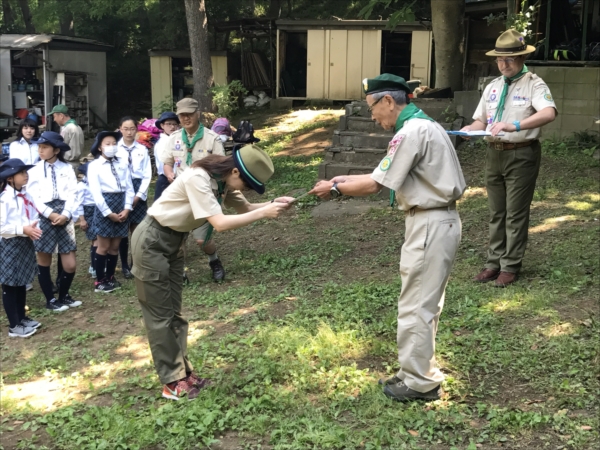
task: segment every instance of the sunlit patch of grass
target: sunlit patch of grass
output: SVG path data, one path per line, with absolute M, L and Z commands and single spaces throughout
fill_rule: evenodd
M 594 206 L 593 204 L 589 202 L 579 201 L 573 201 L 566 203 L 565 207 L 579 211 L 587 211 L 591 210 Z

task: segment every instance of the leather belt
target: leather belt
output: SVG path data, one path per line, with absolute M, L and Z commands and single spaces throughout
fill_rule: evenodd
M 534 144 L 538 140 L 533 140 L 529 141 L 516 143 L 508 143 L 500 141 L 488 142 L 489 148 L 500 151 L 505 150 L 511 150 L 530 146 Z
M 416 212 L 430 211 L 437 210 L 442 210 L 451 211 L 456 210 L 456 202 L 452 202 L 452 203 L 446 206 L 433 208 L 425 209 L 418 207 L 414 207 L 406 211 L 405 212 L 411 216 L 414 216 Z

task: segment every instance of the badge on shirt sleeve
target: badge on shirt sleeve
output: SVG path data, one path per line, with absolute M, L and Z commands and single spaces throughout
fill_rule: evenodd
M 390 167 L 392 162 L 392 158 L 390 156 L 386 156 L 381 162 L 379 168 L 382 171 L 387 171 Z
M 553 102 L 553 98 L 551 94 L 548 92 L 547 91 L 544 95 L 544 99 L 549 102 Z

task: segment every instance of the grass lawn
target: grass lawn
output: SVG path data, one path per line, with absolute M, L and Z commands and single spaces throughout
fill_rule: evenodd
M 7 318 L 0 316 L 1 407 L 2 449 L 300 449 L 591 449 L 600 446 L 599 427 L 599 221 L 600 212 L 599 165 L 589 148 L 545 141 L 542 166 L 532 208 L 529 245 L 519 283 L 502 290 L 470 281 L 483 265 L 487 238 L 487 203 L 483 177 L 484 151 L 479 145 L 462 146 L 458 152 L 469 187 L 459 206 L 463 227 L 463 239 L 448 288 L 437 340 L 437 358 L 446 376 L 442 401 L 401 404 L 385 399 L 376 380 L 396 373 L 396 303 L 400 288 L 398 265 L 404 230 L 404 213 L 384 207 L 380 199 L 364 200 L 374 207 L 363 214 L 316 218 L 311 213 L 321 202 L 308 198 L 280 220 L 259 223 L 215 237 L 228 275 L 224 284 L 212 283 L 206 258 L 195 245 L 188 244 L 189 285 L 184 290 L 184 315 L 190 321 L 189 352 L 197 372 L 215 382 L 194 401 L 171 402 L 160 398 L 161 386 L 153 369 L 133 282 L 125 280 L 115 295 L 94 294 L 88 274 L 87 242 L 78 230 L 80 249 L 74 296 L 85 302 L 81 308 L 60 314 L 46 312 L 37 282 L 29 297 L 30 315 L 44 325 L 30 340 L 7 339 Z M 263 197 L 267 199 L 313 186 L 323 154 L 309 144 L 333 128 L 341 111 L 308 111 L 279 115 L 268 114 L 252 119 L 262 144 L 273 156 L 277 172 Z

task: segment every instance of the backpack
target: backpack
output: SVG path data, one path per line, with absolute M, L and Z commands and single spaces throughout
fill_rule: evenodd
M 217 118 L 210 129 L 219 135 L 222 135 L 231 136 L 232 132 L 229 121 L 225 118 L 219 118 L 218 119 Z
M 255 137 L 254 136 L 254 129 L 252 124 L 248 121 L 242 120 L 239 125 L 238 129 L 236 131 L 233 135 L 233 141 L 240 143 L 249 143 L 247 144 L 255 143 L 261 140 Z

